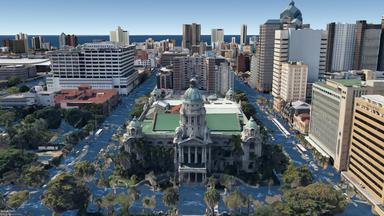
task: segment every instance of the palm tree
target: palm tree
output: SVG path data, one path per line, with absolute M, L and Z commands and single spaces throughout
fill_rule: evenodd
M 179 194 L 177 188 L 172 187 L 168 187 L 170 188 L 165 189 L 163 196 L 163 201 L 164 205 L 171 208 L 171 212 L 175 209 L 179 200 Z
M 107 209 L 107 215 L 113 215 L 114 213 L 114 207 L 116 198 L 114 194 L 115 193 L 110 192 L 101 199 L 101 203 L 100 203 L 102 207 Z
M 213 187 L 211 187 L 205 192 L 204 196 L 204 200 L 206 204 L 209 208 L 212 216 L 214 215 L 214 207 L 217 205 L 220 200 L 220 195 L 218 191 Z
M 139 193 L 135 187 L 131 187 L 129 190 L 128 194 L 122 193 L 118 195 L 117 199 L 118 203 L 122 206 L 121 210 L 121 214 L 124 215 L 129 215 L 129 209 L 133 204 L 135 201 L 139 199 Z
M 229 195 L 224 198 L 224 202 L 229 209 L 234 213 L 238 212 L 236 211 L 240 209 L 240 213 L 242 207 L 246 207 L 247 202 L 247 198 L 243 193 L 242 194 L 238 188 L 237 190 L 233 192 Z
M 237 176 L 240 175 L 241 158 L 244 154 L 242 147 L 242 141 L 239 135 L 233 135 L 231 141 L 233 145 L 232 150 L 236 167 L 236 172 Z

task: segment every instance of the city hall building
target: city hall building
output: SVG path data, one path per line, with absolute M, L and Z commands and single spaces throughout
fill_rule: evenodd
M 125 150 L 129 152 L 132 144 L 136 139 L 142 139 L 152 145 L 166 146 L 170 148 L 174 148 L 174 163 L 180 183 L 197 183 L 204 182 L 209 174 L 219 172 L 223 172 L 226 167 L 233 165 L 236 161 L 241 161 L 241 170 L 245 172 L 254 172 L 258 168 L 255 163 L 256 159 L 262 155 L 262 141 L 260 133 L 260 127 L 253 118 L 247 119 L 241 110 L 239 104 L 235 102 L 233 89 L 229 90 L 224 98 L 218 98 L 214 96 L 207 97 L 201 94 L 200 90 L 196 86 L 196 80 L 191 80 L 190 86 L 181 97 L 174 97 L 170 99 L 160 99 L 161 93 L 159 89 L 155 89 L 152 93 L 151 99 L 145 106 L 144 112 L 139 119 L 134 118 L 128 125 L 123 141 Z M 237 144 L 243 152 L 240 160 L 235 153 L 234 149 Z M 237 139 L 239 143 L 235 143 Z

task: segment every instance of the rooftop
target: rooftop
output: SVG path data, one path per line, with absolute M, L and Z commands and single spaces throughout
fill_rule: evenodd
M 379 104 L 384 105 L 384 96 L 380 95 L 363 95 L 362 98 L 367 99 Z
M 26 64 L 35 65 L 45 65 L 50 64 L 50 60 L 48 59 L 38 59 L 20 58 L 0 58 L 0 65 L 22 65 Z
M 354 86 L 360 86 L 362 85 L 362 81 L 361 80 L 353 79 L 336 79 L 332 80 L 329 81 L 332 81 L 347 87 Z
M 207 114 L 206 117 L 207 125 L 210 130 L 214 132 L 241 132 L 240 121 L 237 114 L 233 113 L 224 113 L 222 114 Z M 180 113 L 158 113 L 156 116 L 154 121 L 148 119 L 143 121 L 143 130 L 145 133 L 162 132 L 173 132 L 179 125 L 180 117 Z
M 113 89 L 92 89 L 91 87 L 84 85 L 82 85 L 76 89 L 63 89 L 54 97 L 55 103 L 80 103 L 84 104 L 89 103 L 102 104 L 104 103 L 114 96 L 117 95 L 117 91 Z

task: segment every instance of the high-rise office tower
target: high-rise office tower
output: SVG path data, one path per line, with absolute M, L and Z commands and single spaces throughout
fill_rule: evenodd
M 234 73 L 231 69 L 228 63 L 229 62 L 223 62 L 219 64 L 216 69 L 216 92 L 221 94 L 224 95 L 226 94 L 229 89 L 234 89 Z
M 380 47 L 379 56 L 378 69 L 376 70 L 380 71 L 384 71 L 384 16 L 382 16 L 381 19 L 381 34 Z
M 65 33 L 61 33 L 59 36 L 59 48 L 61 49 L 65 47 L 66 45 L 66 34 Z
M 214 47 L 214 49 L 220 46 L 220 44 L 224 42 L 224 30 L 222 29 L 212 29 L 211 32 L 211 45 L 213 49 Z
M 241 27 L 240 36 L 240 44 L 247 44 L 247 25 L 243 24 Z
M 122 44 L 123 45 L 129 45 L 129 33 L 121 28 L 119 25 L 116 30 L 110 31 L 110 37 L 109 37 L 111 42 L 117 42 Z
M 71 47 L 76 47 L 78 44 L 78 40 L 76 35 L 66 35 L 66 45 L 70 46 Z
M 25 52 L 28 52 L 29 48 L 28 35 L 24 33 L 20 33 L 22 32 L 19 33 L 15 35 L 15 40 L 23 40 L 24 42 L 24 46 Z
M 41 47 L 40 38 L 38 37 L 32 37 L 31 42 L 32 48 L 33 50 L 37 50 L 41 49 Z
M 343 172 L 342 174 L 354 187 L 358 191 L 374 205 L 374 208 L 378 215 L 383 215 L 384 211 L 382 207 L 384 203 L 384 194 L 383 190 L 384 186 L 384 150 L 384 97 L 381 95 L 365 95 L 360 98 L 356 98 L 353 118 L 352 133 L 349 151 L 348 170 L 347 172 Z
M 239 72 L 246 72 L 250 70 L 250 66 L 251 56 L 248 55 L 243 53 L 241 53 L 237 56 L 236 63 L 236 71 Z
M 273 71 L 274 47 L 275 31 L 278 30 L 288 28 L 301 28 L 303 25 L 303 21 L 301 11 L 296 7 L 294 2 L 292 1 L 289 5 L 280 15 L 280 19 L 272 19 L 268 20 L 260 26 L 259 43 L 259 49 L 257 49 L 257 55 L 259 59 L 256 71 L 256 89 L 263 92 L 268 92 L 272 90 Z
M 84 83 L 91 86 L 95 89 L 116 89 L 121 94 L 128 94 L 137 84 L 138 75 L 134 68 L 135 46 L 124 46 L 119 43 L 111 42 L 101 42 L 99 43 L 87 43 L 79 46 L 74 49 L 65 49 L 54 51 L 48 53 L 51 63 L 51 69 L 52 75 L 47 78 L 47 87 L 49 91 L 57 91 L 63 89 L 67 89 L 76 88 Z
M 353 79 L 342 79 L 340 80 L 328 80 L 324 83 L 320 82 L 313 85 L 312 101 L 310 123 L 309 136 L 305 139 L 324 156 L 329 158 L 334 161 L 334 167 L 340 171 L 345 171 L 347 168 L 349 151 L 349 147 L 351 135 L 352 120 L 355 98 L 363 95 L 372 94 L 383 94 L 384 89 L 383 80 L 370 80 L 364 81 Z
M 356 22 L 356 31 L 355 44 L 354 55 L 353 70 L 359 70 L 364 69 L 377 70 L 379 64 L 380 46 L 380 42 L 382 35 L 382 24 L 368 24 L 365 20 L 361 20 Z
M 193 45 L 200 45 L 201 39 L 201 25 L 199 24 L 194 23 L 190 24 L 183 24 L 183 32 L 182 47 L 184 48 L 188 48 L 190 51 Z
M 327 37 L 326 32 L 322 30 L 302 29 L 289 28 L 285 30 L 277 30 L 275 33 L 274 60 L 273 71 L 273 80 L 272 93 L 277 103 L 280 100 L 281 72 L 282 63 L 290 61 L 301 61 L 308 66 L 307 85 L 308 83 L 307 101 L 310 101 L 311 95 L 310 88 L 312 83 L 316 82 L 319 78 L 325 74 L 325 65 L 327 42 Z
M 326 72 L 336 72 L 347 71 L 352 70 L 355 45 L 356 29 L 356 24 L 336 23 L 331 23 L 327 25 L 327 53 L 326 68 Z

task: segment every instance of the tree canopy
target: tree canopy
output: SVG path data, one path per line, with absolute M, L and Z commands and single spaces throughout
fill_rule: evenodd
M 66 173 L 62 173 L 55 178 L 49 182 L 47 189 L 43 196 L 42 200 L 44 204 L 49 208 L 55 212 L 61 212 L 74 209 L 85 209 L 88 203 L 90 195 L 89 189 L 79 180 L 75 178 L 72 174 Z
M 301 166 L 297 167 L 293 164 L 290 164 L 285 172 L 284 171 L 283 178 L 283 187 L 286 188 L 294 188 L 302 186 L 306 186 L 312 183 L 313 179 L 312 175 L 307 166 Z
M 176 188 L 172 187 L 170 187 L 166 189 L 163 194 L 163 203 L 168 207 L 176 207 L 179 200 L 179 194 Z

